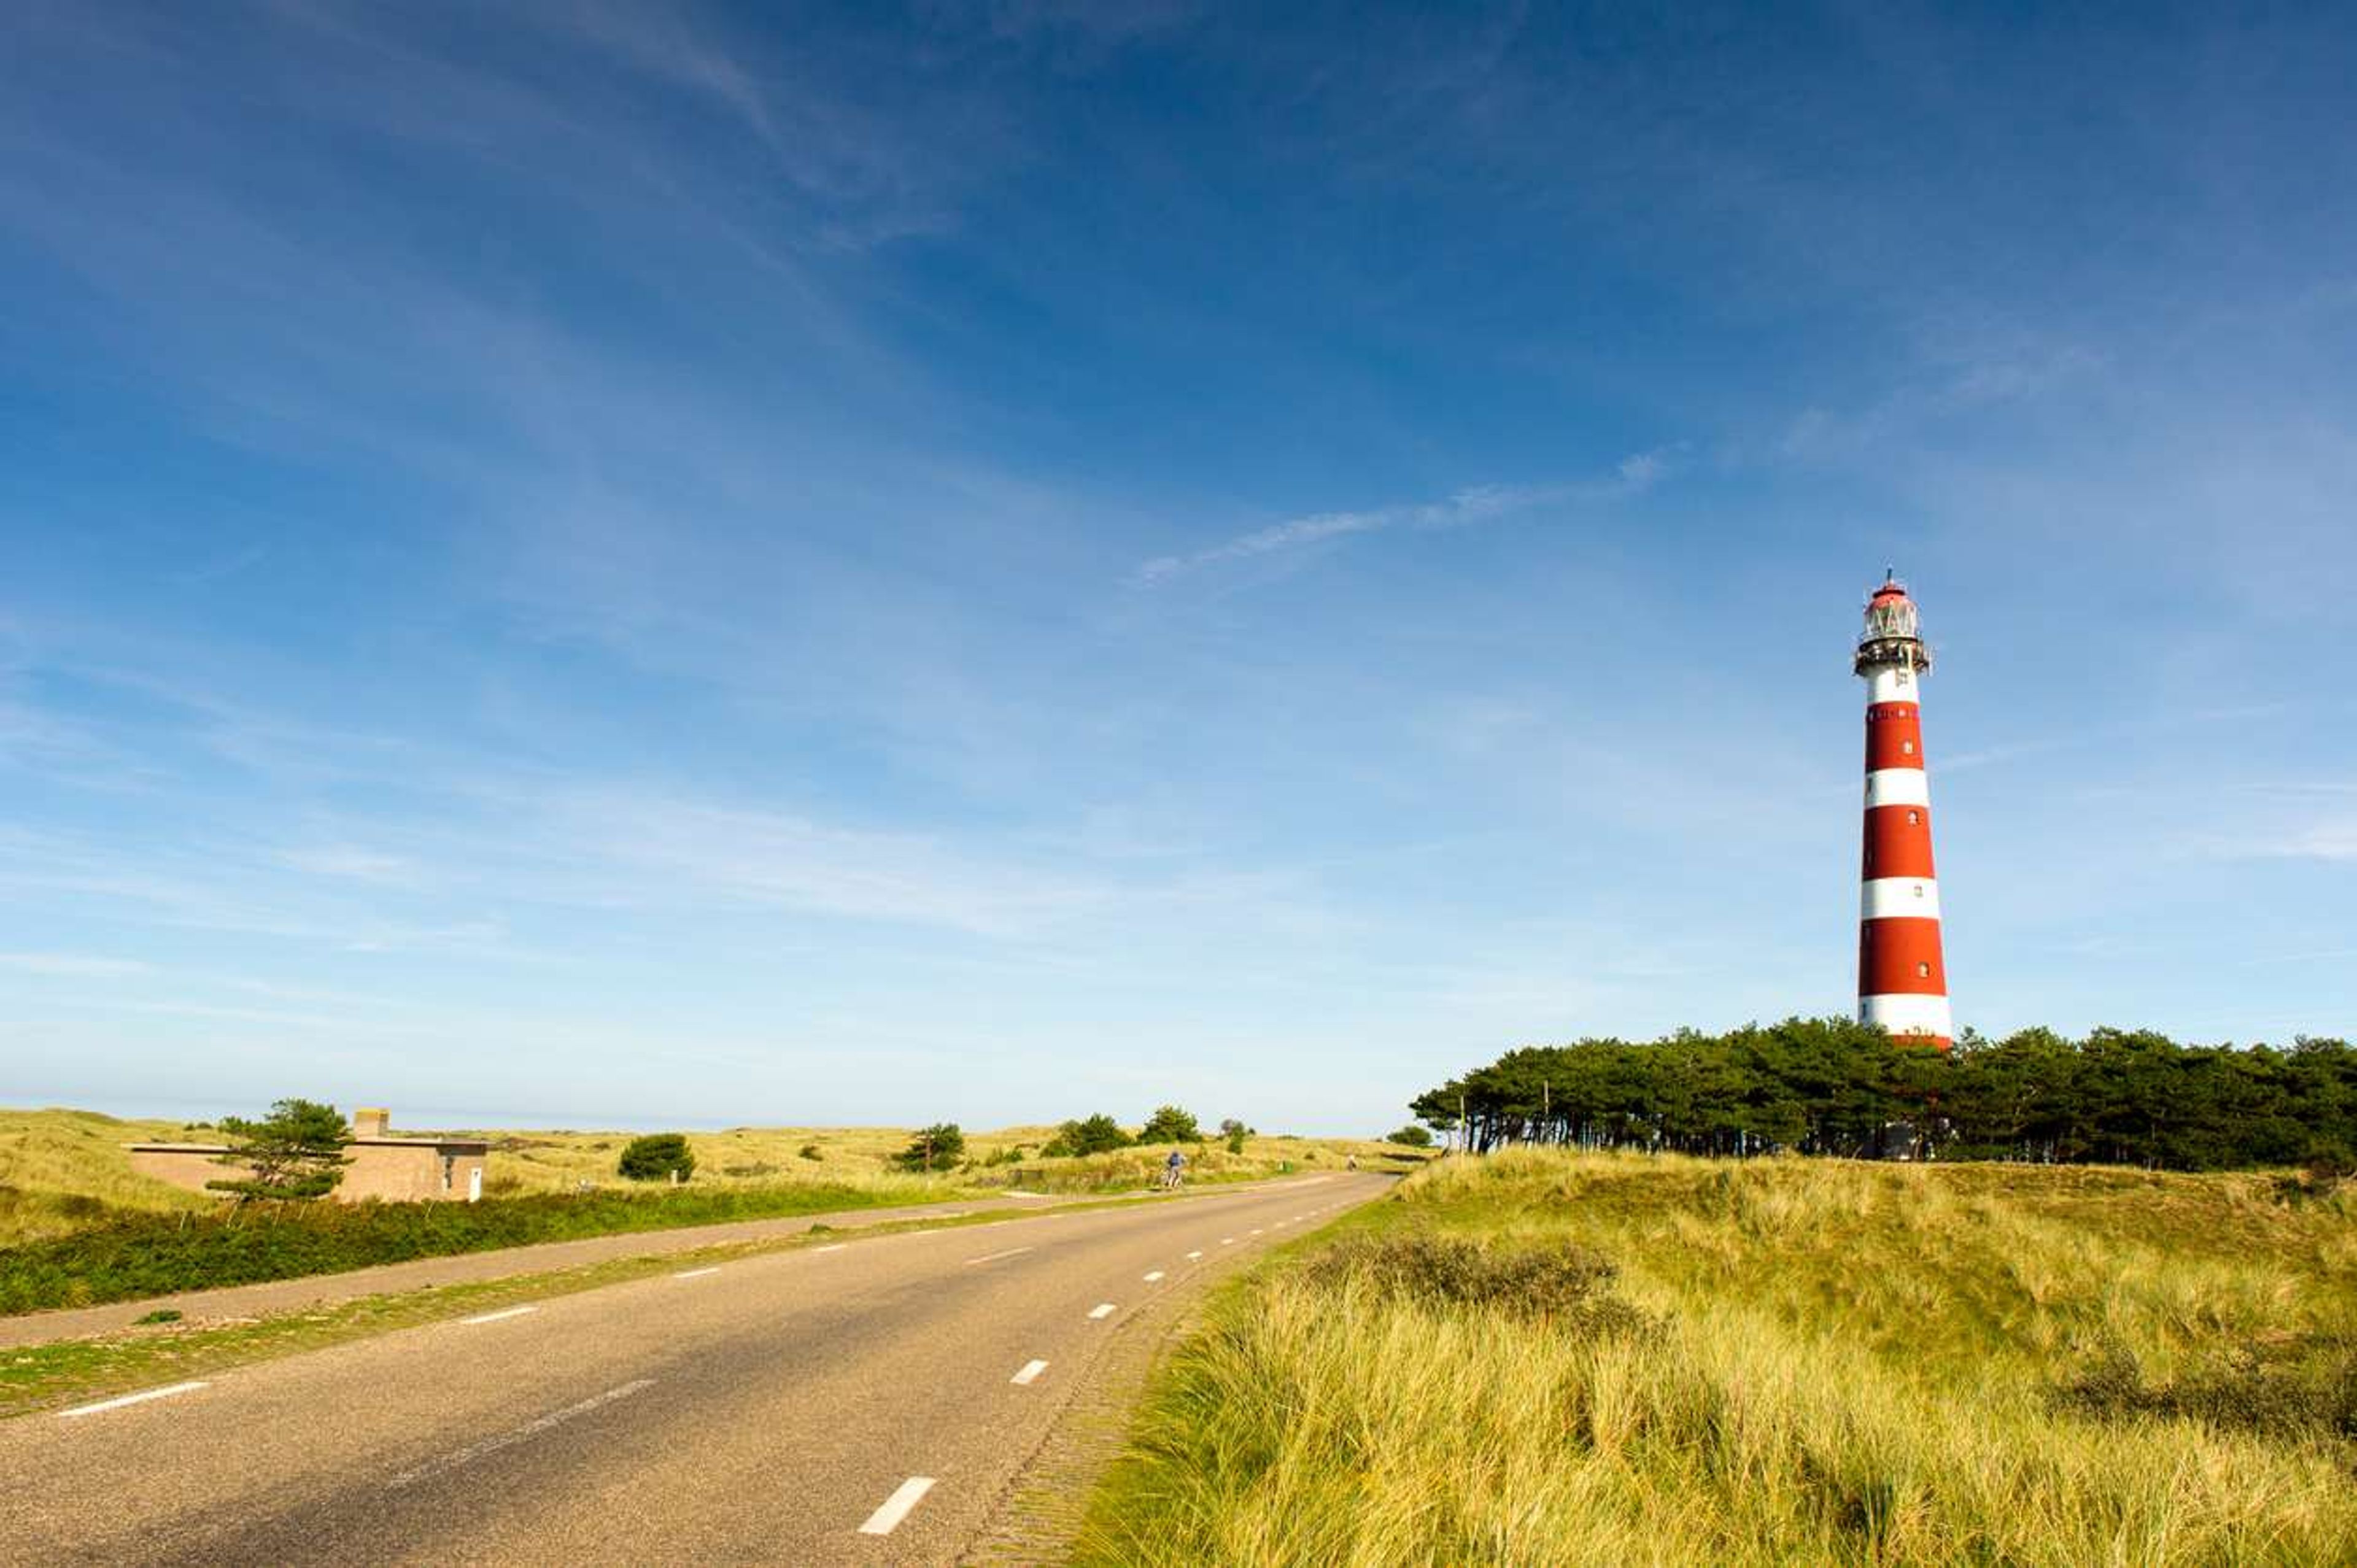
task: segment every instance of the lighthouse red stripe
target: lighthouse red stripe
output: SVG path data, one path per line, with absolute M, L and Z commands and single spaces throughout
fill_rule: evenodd
M 1890 703 L 1872 706 L 1867 713 L 1866 766 L 1867 771 L 1901 768 L 1922 768 L 1923 761 L 1919 712 L 1912 704 Z
M 1934 874 L 1928 809 L 1915 806 L 1885 806 L 1865 811 L 1862 875 L 1866 879 L 1887 877 L 1932 878 Z
M 1895 917 L 1861 923 L 1859 969 L 1861 994 L 1871 995 L 1900 993 L 1945 995 L 1946 988 L 1938 920 Z

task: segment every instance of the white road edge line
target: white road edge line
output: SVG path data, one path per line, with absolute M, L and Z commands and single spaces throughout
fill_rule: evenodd
M 1118 1310 L 1115 1304 L 1108 1302 L 1100 1304 L 1090 1311 L 1087 1316 L 1092 1320 L 1103 1319 Z
M 1048 1369 L 1049 1362 L 1043 1359 L 1031 1359 L 1017 1371 L 1010 1380 L 1011 1383 L 1017 1386 L 1028 1386 L 1036 1380 L 1039 1376 Z
M 1159 1270 L 1147 1273 L 1142 1278 L 1146 1283 L 1156 1283 L 1161 1281 L 1165 1276 L 1164 1272 Z
M 845 1242 L 836 1242 L 819 1246 L 811 1250 L 814 1252 L 823 1253 L 842 1250 L 849 1244 Z
M 986 1263 L 1026 1253 L 1035 1249 L 1031 1245 L 1011 1249 L 963 1261 L 966 1266 Z
M 900 1524 L 935 1484 L 934 1477 L 911 1477 L 891 1494 L 859 1528 L 858 1533 L 877 1536 L 888 1535 Z
M 140 1391 L 59 1412 L 60 1418 L 78 1418 L 139 1403 L 197 1391 L 210 1386 L 209 1380 L 190 1380 Z
M 500 1450 L 651 1386 L 653 1380 L 642 1379 L 620 1385 L 541 1417 L 516 1429 L 480 1441 L 390 1478 L 387 1489 L 399 1489 L 448 1471 Z
M 529 1305 L 516 1306 L 463 1318 L 458 1321 L 465 1326 L 484 1325 L 537 1312 L 537 1307 Z
M 719 1272 L 720 1265 L 712 1265 L 676 1273 L 673 1277 L 682 1280 L 697 1278 L 712 1274 Z

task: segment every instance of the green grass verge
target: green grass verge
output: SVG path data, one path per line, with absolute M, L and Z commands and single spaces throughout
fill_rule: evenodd
M 476 1203 L 259 1205 L 245 1211 L 170 1215 L 122 1215 L 89 1230 L 0 1251 L 0 1315 L 97 1305 L 560 1240 L 890 1206 L 902 1198 L 888 1189 L 798 1183 L 772 1187 L 679 1188 L 640 1193 L 615 1191 L 485 1199 Z
M 2305 1563 L 2357 1560 L 2357 1204 L 2281 1201 L 2266 1177 L 1663 1159 L 1522 1152 L 1432 1168 L 1295 1254 L 1233 1283 L 1157 1374 L 1131 1444 L 1093 1497 L 1079 1561 L 1140 1568 L 1185 1563 Z

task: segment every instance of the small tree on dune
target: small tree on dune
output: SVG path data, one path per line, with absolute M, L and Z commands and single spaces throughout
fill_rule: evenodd
M 909 1146 L 895 1156 L 896 1163 L 907 1170 L 930 1172 L 953 1165 L 963 1158 L 965 1141 L 959 1124 L 939 1123 L 923 1129 L 914 1134 Z
M 1076 1156 L 1108 1152 L 1129 1146 L 1134 1141 L 1109 1114 L 1096 1113 L 1083 1120 L 1067 1121 L 1060 1125 L 1057 1134 L 1042 1150 L 1043 1156 Z
M 1239 1120 L 1231 1118 L 1222 1121 L 1220 1127 L 1228 1153 L 1241 1155 L 1244 1152 L 1245 1141 L 1252 1129 Z
M 640 1136 L 631 1141 L 623 1150 L 618 1166 L 619 1176 L 636 1181 L 688 1180 L 697 1164 L 683 1134 L 673 1133 Z
M 245 1176 L 208 1180 L 207 1188 L 234 1194 L 241 1203 L 254 1199 L 314 1199 L 328 1194 L 339 1183 L 350 1159 L 343 1152 L 351 1140 L 348 1126 L 334 1106 L 298 1098 L 276 1101 L 261 1120 L 224 1117 L 221 1124 L 231 1146 L 214 1163 L 244 1169 Z
M 1165 1105 L 1157 1109 L 1137 1135 L 1136 1143 L 1151 1144 L 1171 1143 L 1200 1142 L 1202 1137 L 1196 1120 L 1189 1112 L 1174 1105 Z

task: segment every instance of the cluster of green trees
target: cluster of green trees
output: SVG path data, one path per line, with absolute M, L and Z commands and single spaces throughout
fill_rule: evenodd
M 1520 1141 L 1731 1155 L 1779 1150 L 1846 1155 L 1885 1153 L 1895 1130 L 1939 1157 L 2114 1163 L 2191 1170 L 2317 1162 L 2346 1165 L 2357 1149 L 2357 1052 L 2341 1039 L 2298 1037 L 2288 1047 L 2183 1045 L 2156 1032 L 2100 1028 L 2077 1040 L 2038 1027 L 1991 1041 L 1966 1030 L 1948 1053 L 1899 1044 L 1880 1031 L 1846 1019 L 1792 1019 L 1714 1036 L 1687 1031 L 1652 1043 L 1591 1038 L 1570 1046 L 1520 1048 L 1415 1098 L 1410 1109 L 1476 1151 Z

